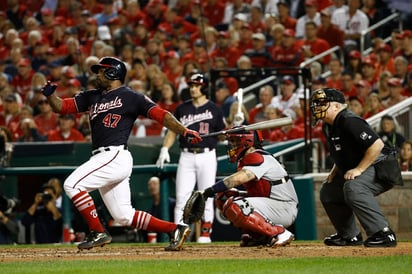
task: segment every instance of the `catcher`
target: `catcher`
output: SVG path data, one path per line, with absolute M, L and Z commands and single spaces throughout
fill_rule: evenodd
M 293 184 L 284 168 L 271 154 L 262 149 L 262 140 L 258 132 L 244 131 L 240 133 L 228 134 L 226 136 L 231 146 L 228 152 L 229 162 L 238 162 L 238 171 L 218 182 L 212 186 L 194 195 L 201 193 L 204 199 L 216 196 L 216 205 L 227 219 L 236 227 L 240 228 L 242 232 L 240 246 L 244 247 L 265 245 L 275 247 L 288 245 L 294 239 L 294 235 L 286 229 L 294 223 L 298 210 L 298 199 Z M 245 189 L 243 190 L 236 188 L 241 186 Z

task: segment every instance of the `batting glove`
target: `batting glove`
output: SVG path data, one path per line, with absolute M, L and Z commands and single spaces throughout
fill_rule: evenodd
M 55 84 L 51 84 L 50 80 L 49 82 L 48 80 L 47 83 L 43 86 L 41 90 L 43 94 L 47 97 L 48 97 L 54 93 L 57 87 L 57 85 Z
M 160 153 L 157 161 L 156 164 L 157 167 L 163 169 L 164 165 L 165 162 L 169 163 L 170 161 L 170 156 L 167 147 L 162 147 L 160 151 Z
M 183 136 L 187 141 L 188 143 L 192 144 L 196 144 L 202 141 L 203 140 L 200 136 L 198 132 L 186 128 L 184 132 L 183 131 Z

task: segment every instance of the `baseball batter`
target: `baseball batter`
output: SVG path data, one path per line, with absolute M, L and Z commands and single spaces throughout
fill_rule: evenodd
M 182 224 L 176 224 L 158 219 L 146 212 L 134 209 L 131 204 L 131 199 L 129 179 L 132 172 L 133 162 L 132 155 L 127 149 L 127 142 L 135 120 L 140 115 L 153 119 L 162 124 L 186 140 L 190 139 L 194 143 L 201 141 L 198 133 L 185 127 L 168 112 L 160 108 L 148 98 L 132 90 L 124 85 L 127 72 L 125 64 L 117 58 L 109 57 L 103 57 L 98 64 L 92 66 L 91 70 L 97 75 L 97 89 L 81 92 L 73 98 L 61 99 L 53 93 L 57 86 L 49 82 L 43 87 L 43 91 L 54 111 L 63 114 L 82 112 L 88 111 L 92 134 L 92 155 L 90 159 L 75 170 L 64 182 L 64 189 L 66 193 L 88 224 L 90 232 L 85 241 L 78 245 L 78 249 L 88 249 L 110 243 L 112 238 L 105 230 L 100 221 L 92 198 L 88 193 L 98 189 L 106 206 L 115 221 L 123 225 L 151 231 L 169 233 L 171 237 L 170 244 L 165 250 L 180 250 L 190 231 L 189 226 Z
M 214 184 L 217 168 L 217 162 L 215 149 L 218 141 L 217 137 L 212 137 L 204 138 L 203 141 L 196 144 L 192 144 L 180 136 L 179 140 L 181 149 L 176 178 L 176 204 L 174 214 L 174 218 L 175 222 L 182 223 L 183 210 L 185 203 L 193 191 L 197 182 L 198 189 L 204 189 Z M 191 76 L 189 83 L 191 99 L 178 106 L 175 112 L 175 117 L 185 126 L 202 134 L 207 134 L 225 129 L 223 114 L 220 108 L 215 104 L 207 99 L 207 81 L 202 74 L 195 74 Z M 201 234 L 197 241 L 201 243 L 207 243 L 211 242 L 210 236 L 214 214 L 213 201 L 209 200 L 206 204 L 201 230 Z M 170 161 L 168 150 L 173 144 L 176 138 L 176 133 L 169 130 L 165 137 L 163 145 L 157 161 L 157 165 L 162 168 L 164 163 Z
M 240 247 L 265 245 L 275 247 L 288 245 L 294 239 L 294 235 L 284 227 L 290 227 L 295 221 L 298 210 L 298 198 L 291 180 L 286 171 L 276 159 L 269 153 L 263 150 L 261 146 L 261 136 L 256 132 L 244 131 L 239 133 L 227 134 L 227 138 L 232 146 L 228 152 L 230 162 L 238 162 L 238 172 L 219 181 L 211 187 L 203 191 L 204 197 L 214 197 L 217 192 L 216 204 L 226 218 L 235 226 L 242 230 Z M 245 191 L 238 191 L 238 186 L 243 186 Z

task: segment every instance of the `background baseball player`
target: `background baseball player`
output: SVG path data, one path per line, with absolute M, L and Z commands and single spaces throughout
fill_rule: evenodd
M 157 106 L 148 98 L 123 85 L 127 71 L 125 64 L 118 59 L 111 57 L 103 57 L 98 64 L 92 66 L 91 70 L 97 75 L 97 89 L 81 92 L 73 98 L 61 99 L 54 94 L 56 87 L 49 82 L 43 87 L 43 91 L 54 111 L 63 114 L 88 111 L 92 134 L 92 157 L 86 162 L 77 168 L 64 182 L 64 190 L 75 206 L 88 224 L 90 232 L 85 241 L 78 245 L 78 249 L 88 249 L 110 243 L 112 238 L 105 230 L 98 217 L 93 200 L 89 192 L 98 189 L 107 208 L 115 222 L 125 226 L 129 226 L 152 231 L 170 233 L 171 237 L 170 245 L 165 250 L 180 250 L 183 243 L 190 232 L 189 226 L 169 222 L 158 219 L 148 213 L 134 209 L 131 204 L 131 198 L 129 180 L 132 171 L 133 163 L 132 155 L 127 149 L 127 142 L 135 120 L 140 115 L 148 117 L 157 121 L 178 134 L 184 139 L 190 138 L 194 142 L 202 141 L 198 133 L 185 127 L 175 119 L 173 115 Z
M 227 138 L 231 145 L 228 155 L 230 162 L 238 162 L 238 172 L 219 181 L 211 187 L 204 190 L 203 194 L 205 198 L 212 197 L 217 193 L 216 204 L 226 218 L 235 226 L 242 230 L 240 247 L 266 245 L 275 247 L 288 245 L 294 239 L 294 235 L 284 227 L 290 227 L 295 221 L 298 210 L 298 199 L 293 184 L 286 171 L 276 159 L 269 153 L 263 150 L 261 146 L 261 138 L 257 132 L 245 131 L 239 133 L 227 134 Z M 242 185 L 246 191 L 238 191 L 237 187 Z
M 198 189 L 204 189 L 214 184 L 217 168 L 217 162 L 215 149 L 218 141 L 217 137 L 212 137 L 204 138 L 203 141 L 196 144 L 192 144 L 180 136 L 179 140 L 181 149 L 176 178 L 176 204 L 174 214 L 174 219 L 176 223 L 181 223 L 185 203 L 190 196 L 194 189 L 196 182 Z M 185 126 L 202 134 L 206 134 L 222 130 L 225 128 L 224 120 L 222 111 L 217 105 L 207 99 L 208 83 L 203 74 L 193 74 L 188 83 L 192 99 L 185 102 L 178 106 L 175 112 L 175 117 Z M 201 243 L 206 243 L 211 242 L 210 234 L 214 215 L 213 201 L 209 200 L 206 204 L 201 230 L 201 234 L 197 241 Z M 157 165 L 162 168 L 164 163 L 170 161 L 168 150 L 173 144 L 176 138 L 176 132 L 168 131 L 166 135 L 157 161 Z

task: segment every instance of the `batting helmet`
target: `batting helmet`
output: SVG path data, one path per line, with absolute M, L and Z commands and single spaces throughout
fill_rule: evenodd
M 191 76 L 189 82 L 188 80 L 188 85 L 190 86 L 194 84 L 201 85 L 201 91 L 202 93 L 207 95 L 208 93 L 208 81 L 204 75 L 199 73 L 196 73 Z
M 99 60 L 99 63 L 91 66 L 91 70 L 96 74 L 98 73 L 99 69 L 104 68 L 105 68 L 104 73 L 104 75 L 107 79 L 112 80 L 119 80 L 123 83 L 124 83 L 127 71 L 126 66 L 122 61 L 116 58 L 112 57 L 104 57 Z
M 230 148 L 228 150 L 229 161 L 233 163 L 237 162 L 237 161 L 243 157 L 246 152 L 250 147 L 261 148 L 263 139 L 259 131 L 240 131 L 242 132 L 232 133 L 226 134 L 226 137 L 230 144 Z

